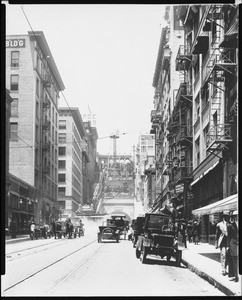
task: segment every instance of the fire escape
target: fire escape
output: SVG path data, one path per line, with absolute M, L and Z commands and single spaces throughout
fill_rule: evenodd
M 223 19 L 222 6 L 220 5 L 212 5 L 208 13 L 203 30 L 211 31 L 211 37 L 210 58 L 207 65 L 208 71 L 206 81 L 212 85 L 212 92 L 210 100 L 210 127 L 206 137 L 206 150 L 214 155 L 219 156 L 218 154 L 224 149 L 229 142 L 232 142 L 231 133 L 231 125 L 225 123 L 222 117 L 224 111 L 225 93 L 225 89 L 224 87 L 225 77 L 229 74 L 236 77 L 237 62 L 236 64 L 236 57 L 233 50 L 228 48 L 224 49 L 220 47 L 222 30 L 223 26 L 219 23 Z
M 48 87 L 49 89 L 51 86 L 51 82 L 49 77 L 45 76 L 43 80 L 44 93 L 43 91 L 44 99 L 42 105 L 43 110 L 42 111 L 43 116 L 42 127 L 42 142 L 43 140 L 42 147 L 42 165 L 43 163 L 42 172 L 43 178 L 46 179 L 46 176 L 50 174 L 50 162 L 48 162 L 48 157 L 51 149 L 51 145 L 50 141 L 48 141 L 49 137 L 49 133 L 51 125 L 50 123 L 51 123 L 49 119 L 50 113 L 51 104 L 46 92 Z

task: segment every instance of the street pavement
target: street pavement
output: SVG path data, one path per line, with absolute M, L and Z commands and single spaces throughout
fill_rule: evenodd
M 228 275 L 223 276 L 221 271 L 220 254 L 220 250 L 215 248 L 215 246 L 207 243 L 200 243 L 196 245 L 192 243 L 187 243 L 187 249 L 183 250 L 182 257 L 182 263 L 186 266 L 193 272 L 204 279 L 217 288 L 222 292 L 228 296 L 241 296 L 241 275 L 239 275 L 239 282 L 230 281 Z M 25 235 L 21 236 L 20 235 L 13 239 L 10 236 L 6 237 L 6 244 L 10 243 L 14 243 L 28 240 L 30 239 L 29 235 Z

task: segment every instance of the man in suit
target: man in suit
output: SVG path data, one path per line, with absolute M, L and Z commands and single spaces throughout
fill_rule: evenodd
M 238 229 L 237 225 L 235 221 L 235 216 L 231 215 L 230 217 L 230 221 L 227 227 L 228 229 L 229 250 L 229 251 L 231 258 L 231 265 L 233 272 L 234 277 L 230 279 L 236 282 L 238 282 Z
M 222 220 L 217 224 L 216 229 L 216 238 L 217 244 L 216 248 L 220 247 L 220 256 L 222 271 L 222 275 L 224 276 L 227 274 L 226 269 L 226 251 L 228 248 L 228 231 L 227 227 L 228 223 L 227 222 L 228 218 L 228 214 L 224 212 L 222 215 Z

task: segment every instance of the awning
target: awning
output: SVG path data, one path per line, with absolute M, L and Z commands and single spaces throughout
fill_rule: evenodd
M 206 51 L 208 47 L 209 43 L 209 37 L 208 32 L 203 32 L 203 33 L 197 36 L 197 41 L 195 45 L 194 46 L 193 50 L 190 52 L 195 55 L 196 54 L 200 54 Z
M 195 180 L 190 184 L 192 186 L 196 183 L 203 177 L 207 174 L 219 164 L 219 161 L 216 162 L 210 167 L 206 170 L 205 170 L 203 174 L 202 174 Z
M 231 211 L 238 210 L 238 194 L 235 194 L 221 200 L 217 201 L 216 202 L 200 208 L 193 210 L 192 209 L 192 214 L 195 215 L 207 215 L 219 212 L 227 211 Z

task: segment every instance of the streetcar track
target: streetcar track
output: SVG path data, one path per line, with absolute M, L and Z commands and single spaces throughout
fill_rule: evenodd
M 61 286 L 64 283 L 77 271 L 82 267 L 88 263 L 92 258 L 93 260 L 93 253 L 88 257 L 88 260 L 86 257 L 85 261 L 83 261 L 77 266 L 69 273 L 60 279 L 58 283 L 50 290 L 50 294 L 53 294 L 55 290 Z M 100 253 L 100 247 L 102 247 L 105 245 L 101 244 L 103 245 L 99 245 L 99 248 L 94 251 L 94 253 L 95 255 L 99 253 Z
M 4 292 L 5 292 L 11 289 L 25 281 L 34 276 L 45 270 L 59 262 L 63 260 L 72 255 L 73 255 L 79 251 L 96 242 L 96 239 L 92 241 L 78 249 L 70 253 L 69 253 L 61 258 L 40 269 L 34 272 L 33 274 L 29 275 L 23 279 L 10 286 L 3 291 Z
M 42 247 L 53 244 L 59 242 L 63 241 L 62 240 L 62 239 L 48 243 L 45 243 L 45 244 L 32 247 L 18 250 L 18 251 L 11 252 L 6 254 L 6 256 L 11 255 L 22 252 L 30 250 L 37 248 Z

